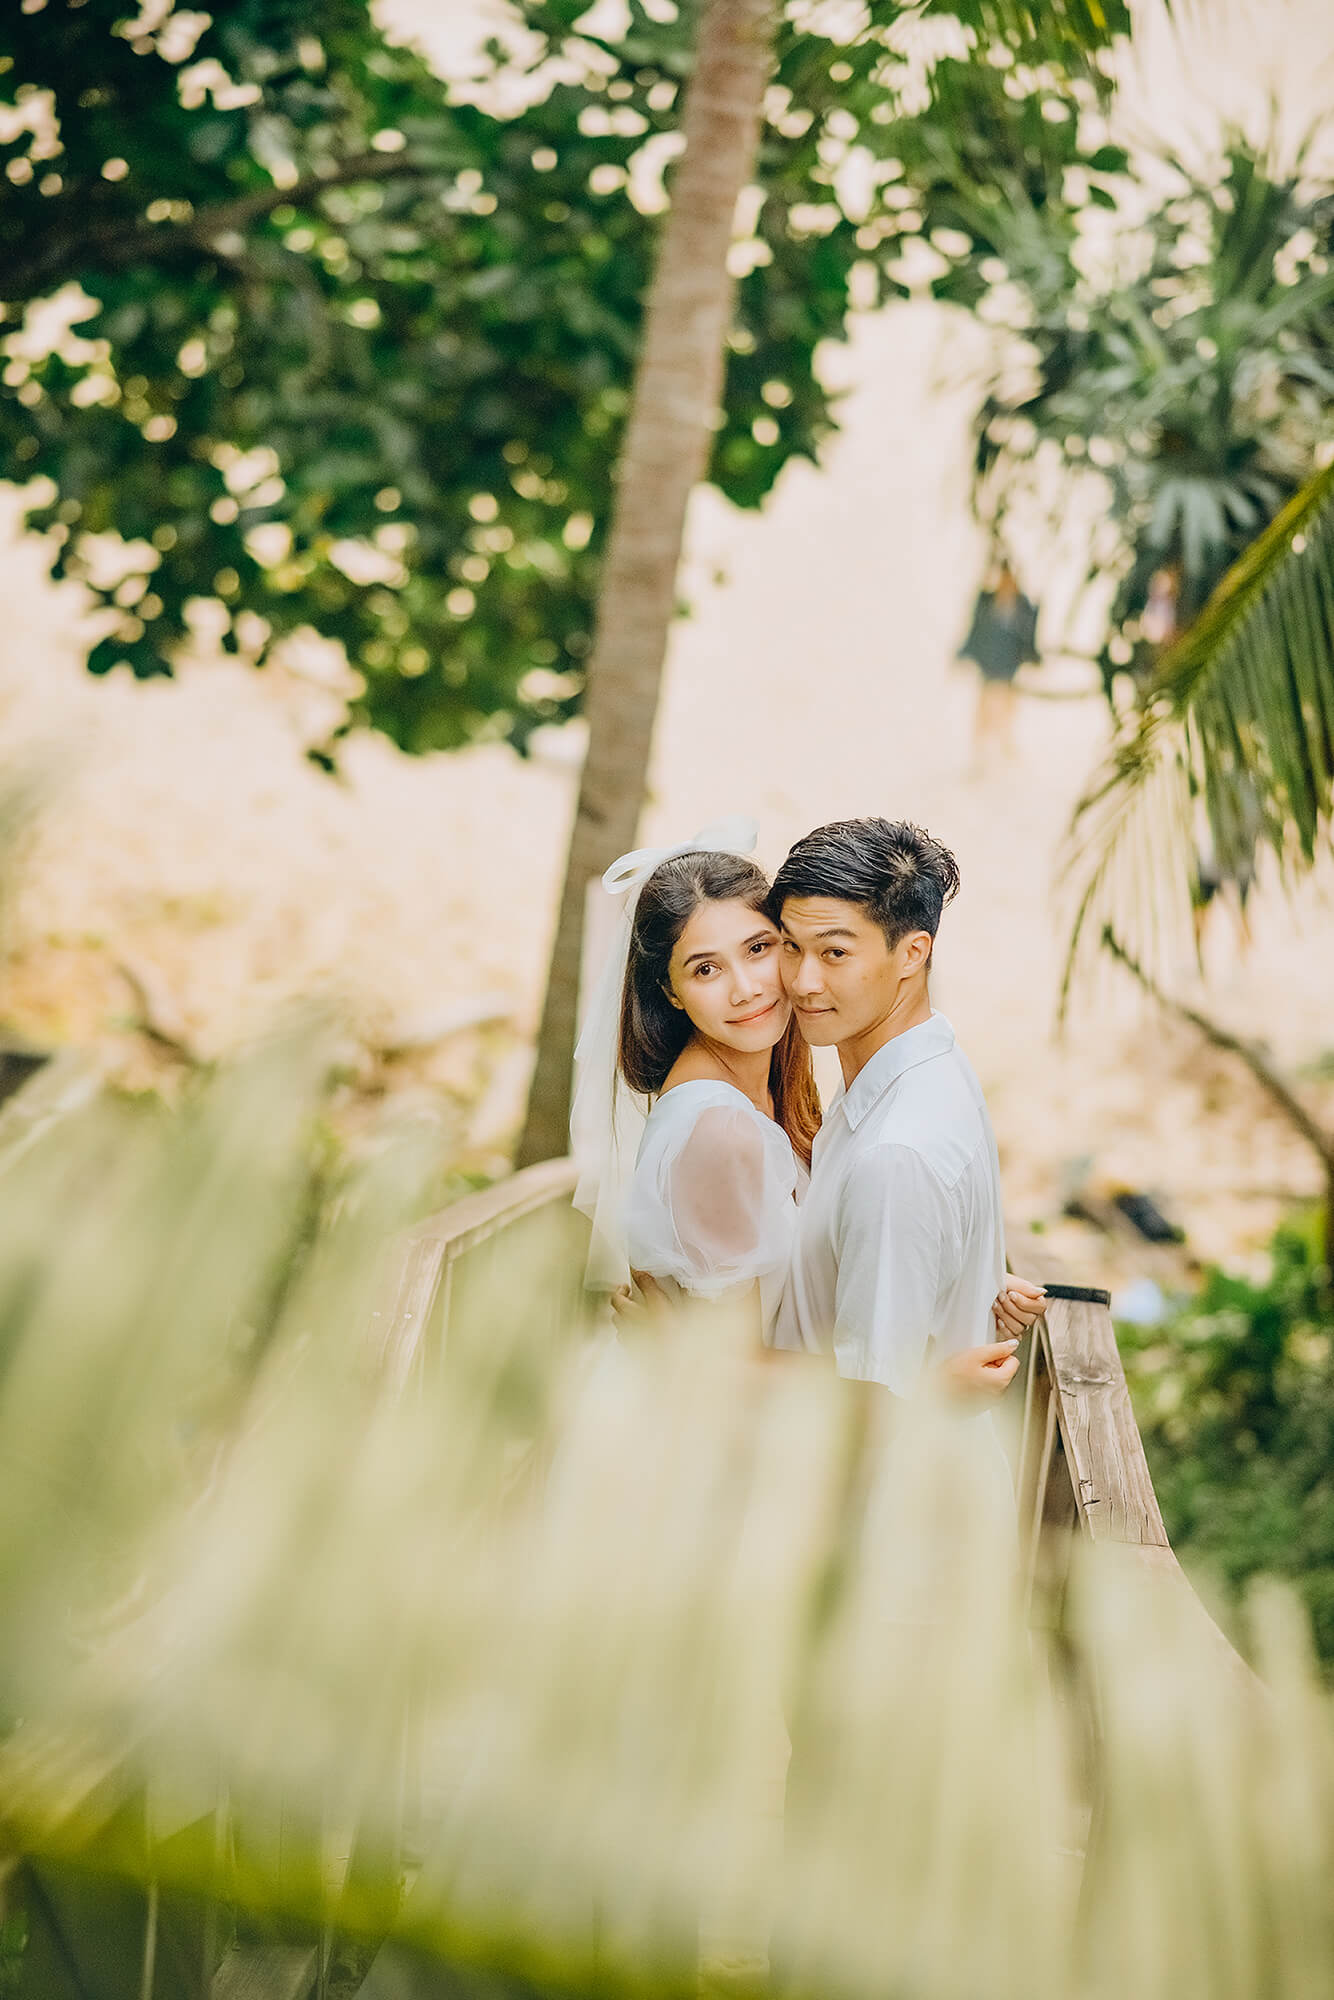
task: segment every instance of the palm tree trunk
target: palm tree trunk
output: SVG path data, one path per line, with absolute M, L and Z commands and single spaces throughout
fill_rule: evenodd
M 641 354 L 618 480 L 585 707 L 589 733 L 539 1037 L 537 1060 L 517 1165 L 565 1153 L 587 883 L 634 842 L 646 782 L 662 668 L 674 610 L 687 502 L 706 471 L 723 382 L 724 350 L 734 288 L 726 265 L 737 200 L 754 173 L 776 16 L 775 0 L 702 0 L 699 38 L 682 120 L 685 140 L 646 314 Z

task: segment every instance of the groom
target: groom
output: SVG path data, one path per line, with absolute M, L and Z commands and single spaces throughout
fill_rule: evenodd
M 816 1138 L 810 1188 L 801 1208 L 793 1263 L 771 1344 L 779 1350 L 830 1353 L 842 1377 L 881 1386 L 898 1399 L 913 1395 L 930 1354 L 968 1402 L 984 1404 L 1003 1392 L 1018 1368 L 1012 1339 L 978 1350 L 992 1330 L 992 1304 L 1006 1277 L 998 1153 L 982 1090 L 946 1019 L 931 1009 L 927 980 L 941 912 L 959 888 L 958 864 L 942 844 L 914 826 L 868 817 L 820 827 L 796 844 L 775 877 L 770 908 L 782 932 L 783 981 L 807 1043 L 838 1048 L 844 1083 Z

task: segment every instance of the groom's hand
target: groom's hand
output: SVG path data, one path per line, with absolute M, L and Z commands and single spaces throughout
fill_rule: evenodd
M 970 1349 L 950 1357 L 941 1364 L 940 1377 L 945 1390 L 954 1401 L 975 1405 L 992 1402 L 1002 1395 L 1018 1371 L 1017 1338 Z

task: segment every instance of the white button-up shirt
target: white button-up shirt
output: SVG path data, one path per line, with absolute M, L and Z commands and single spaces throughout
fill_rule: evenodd
M 937 1013 L 882 1047 L 832 1103 L 815 1142 L 810 1186 L 802 1205 L 791 1269 L 771 1343 L 785 1350 L 832 1354 L 840 1376 L 880 1383 L 901 1398 L 914 1393 L 929 1350 L 935 1360 L 993 1339 L 991 1308 L 1004 1279 L 1005 1263 L 998 1153 L 982 1090 L 945 1017 Z

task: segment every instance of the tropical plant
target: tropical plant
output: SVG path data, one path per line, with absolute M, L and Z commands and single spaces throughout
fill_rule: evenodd
M 1026 62 L 1002 40 L 979 61 L 971 50 L 937 49 L 929 64 L 930 116 L 920 112 L 926 81 L 918 67 L 902 59 L 880 118 L 888 161 L 866 221 L 865 241 L 877 255 L 889 291 L 908 297 L 927 289 L 931 296 L 1024 336 L 1039 353 L 1054 339 L 1078 278 L 1074 252 L 1088 207 L 1112 208 L 1130 165 L 1127 151 L 1106 137 L 1107 86 L 1076 66 Z M 979 415 L 980 454 L 988 451 L 987 426 L 1000 400 Z
M 1150 960 L 1183 908 L 1185 890 L 1194 878 L 1201 812 L 1222 874 L 1244 881 L 1264 844 L 1288 880 L 1327 851 L 1334 800 L 1334 471 L 1326 467 L 1297 494 L 1224 578 L 1198 619 L 1168 648 L 1075 814 L 1066 871 L 1075 897 L 1075 917 L 1066 969 L 1067 994 L 1082 940 L 1110 932 L 1126 941 L 1136 959 Z
M 1101 662 L 1108 689 L 1120 671 L 1148 680 L 1166 646 L 1194 620 L 1226 572 L 1310 476 L 1330 435 L 1334 395 L 1334 191 L 1307 178 L 1306 149 L 1283 174 L 1239 134 L 1230 137 L 1217 174 L 1193 172 L 1174 160 L 1137 159 L 1134 169 L 1076 186 L 1085 203 L 1098 195 L 1117 212 L 1095 238 L 1080 230 L 1069 194 L 1036 232 L 1025 214 L 1006 273 L 1028 294 L 1021 324 L 1028 364 L 1022 388 L 993 387 L 979 414 L 978 489 L 1002 533 L 1008 488 L 1038 453 L 1054 455 L 1076 474 L 1095 466 L 1105 488 L 1117 587 Z M 1094 553 L 1101 570 L 1109 564 L 1105 547 Z M 1092 156 L 1114 166 L 1113 150 Z

